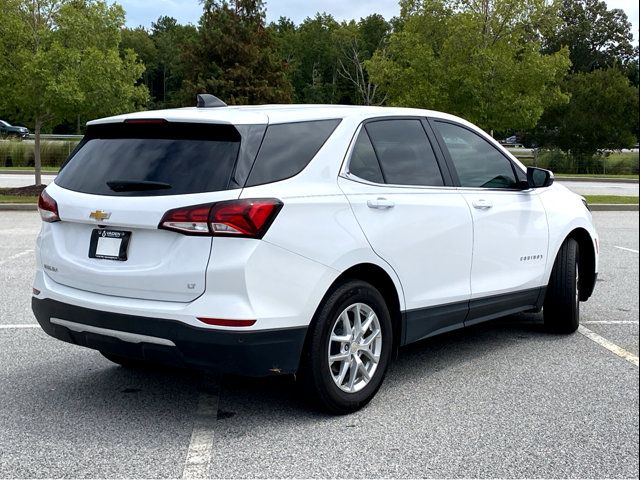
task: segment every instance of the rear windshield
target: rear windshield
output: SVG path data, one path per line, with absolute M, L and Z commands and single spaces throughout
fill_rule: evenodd
M 219 191 L 231 188 L 231 181 L 241 145 L 241 135 L 235 127 L 228 125 L 209 125 L 181 123 L 91 125 L 79 147 L 65 164 L 54 181 L 63 188 L 84 193 L 115 196 L 146 196 L 173 195 Z

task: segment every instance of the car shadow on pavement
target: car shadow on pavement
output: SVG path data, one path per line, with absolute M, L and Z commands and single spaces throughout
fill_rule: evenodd
M 39 385 L 32 382 L 23 386 L 31 398 L 39 398 L 34 406 L 48 412 L 51 418 L 64 418 L 73 410 L 77 417 L 93 421 L 103 419 L 112 425 L 116 421 L 124 430 L 148 427 L 178 429 L 191 422 L 196 412 L 200 393 L 214 390 L 218 395 L 218 420 L 233 428 L 256 422 L 286 428 L 300 422 L 331 422 L 336 418 L 317 411 L 303 395 L 293 376 L 250 378 L 231 376 L 215 377 L 198 372 L 164 367 L 135 369 L 111 365 L 101 358 L 92 356 L 88 368 L 78 367 L 82 362 L 77 359 L 67 364 L 51 365 L 56 371 L 69 373 L 66 377 L 48 379 Z M 519 315 L 505 318 L 421 341 L 401 349 L 391 365 L 380 392 L 366 409 L 394 409 L 384 398 L 393 396 L 395 390 L 407 388 L 414 384 L 429 382 L 431 376 L 453 374 L 467 363 L 472 363 L 487 355 L 499 356 L 501 349 L 513 348 L 515 344 L 534 341 L 547 341 L 551 337 L 544 332 L 539 315 Z M 86 358 L 94 352 L 78 350 L 76 354 Z M 359 412 L 349 417 L 358 417 Z
M 545 331 L 539 314 L 521 314 L 503 318 L 421 341 L 402 348 L 392 363 L 378 396 L 408 383 L 425 380 L 432 375 L 445 369 L 453 369 L 465 363 L 471 362 L 489 354 L 494 354 L 502 348 L 510 348 L 518 343 L 534 341 L 549 341 L 550 336 Z M 237 417 L 258 416 L 274 419 L 276 423 L 299 421 L 304 418 L 317 421 L 328 416 L 315 410 L 312 404 L 304 397 L 294 377 L 289 376 L 262 378 L 250 378 L 226 376 L 221 379 L 219 420 L 240 419 Z M 368 408 L 387 408 L 376 398 Z

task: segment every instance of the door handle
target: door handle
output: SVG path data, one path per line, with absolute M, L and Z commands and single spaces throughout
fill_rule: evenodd
M 388 209 L 393 208 L 395 204 L 393 202 L 382 197 L 379 197 L 375 200 L 367 200 L 367 205 L 369 208 L 378 209 Z
M 478 199 L 473 201 L 473 207 L 477 209 L 483 210 L 487 210 L 491 208 L 493 206 L 491 202 L 487 200 L 483 199 Z

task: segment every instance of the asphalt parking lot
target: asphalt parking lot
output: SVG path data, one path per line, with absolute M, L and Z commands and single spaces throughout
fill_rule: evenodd
M 368 407 L 350 416 L 330 417 L 312 411 L 300 400 L 292 378 L 251 379 L 210 377 L 182 371 L 134 371 L 115 366 L 97 353 L 54 340 L 35 327 L 30 308 L 33 250 L 40 221 L 35 212 L 0 212 L 0 477 L 267 477 L 510 477 L 637 478 L 639 465 L 638 282 L 639 269 L 638 212 L 594 212 L 601 239 L 600 279 L 593 298 L 582 306 L 583 332 L 563 337 L 544 333 L 539 314 L 509 317 L 403 348 L 377 396 Z

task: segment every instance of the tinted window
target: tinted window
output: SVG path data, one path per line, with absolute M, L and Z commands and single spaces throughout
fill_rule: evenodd
M 269 183 L 289 178 L 297 174 L 307 166 L 338 125 L 340 120 L 314 121 L 271 125 L 268 127 L 257 157 L 248 179 L 247 186 L 251 186 Z
M 63 167 L 54 182 L 62 187 L 84 193 L 119 196 L 145 196 L 170 195 L 227 190 L 240 146 L 240 136 L 234 127 L 226 125 L 208 125 L 168 123 L 155 125 L 137 124 L 120 124 L 90 126 L 81 145 Z M 150 188 L 157 184 L 160 188 Z
M 435 122 L 436 128 L 440 133 L 445 142 L 456 170 L 462 187 L 507 188 L 515 188 L 517 184 L 511 162 L 487 141 L 475 133 L 462 127 L 448 123 L 440 122 Z
M 377 183 L 384 183 L 384 181 L 376 155 L 366 130 L 362 128 L 353 149 L 349 165 L 349 172 L 362 179 Z
M 443 179 L 430 143 L 420 121 L 410 119 L 406 120 L 387 120 L 368 123 L 366 128 L 379 160 L 386 183 L 391 184 L 433 186 L 443 186 Z

